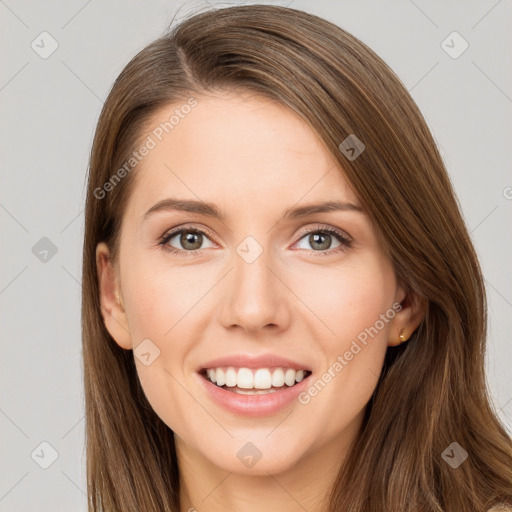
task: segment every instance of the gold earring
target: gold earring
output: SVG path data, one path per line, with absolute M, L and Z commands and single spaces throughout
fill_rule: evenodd
M 407 341 L 407 337 L 406 339 L 404 332 L 405 334 L 405 330 L 403 327 L 400 331 L 399 336 L 400 342 L 402 343 L 406 341 Z
M 120 300 L 118 292 L 116 290 L 115 295 L 116 301 L 119 306 L 120 304 Z

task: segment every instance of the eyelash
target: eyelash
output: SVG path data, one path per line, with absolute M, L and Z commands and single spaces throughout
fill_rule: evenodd
M 175 230 L 168 231 L 162 236 L 158 245 L 162 246 L 164 250 L 174 255 L 181 257 L 196 257 L 202 255 L 204 249 L 192 250 L 186 251 L 173 248 L 167 245 L 169 241 L 177 235 L 184 232 L 191 233 L 197 233 L 211 237 L 211 234 L 207 231 L 190 226 L 186 226 Z M 307 235 L 314 233 L 319 233 L 332 235 L 337 238 L 341 245 L 333 250 L 321 251 L 310 250 L 316 256 L 327 256 L 338 252 L 345 251 L 351 247 L 352 241 L 349 237 L 339 230 L 332 227 L 315 227 L 302 232 L 297 242 L 301 240 Z

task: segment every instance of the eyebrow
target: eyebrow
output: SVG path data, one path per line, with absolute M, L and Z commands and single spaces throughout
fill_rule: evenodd
M 199 214 L 225 221 L 225 216 L 217 206 L 211 203 L 193 200 L 183 200 L 171 198 L 167 198 L 158 202 L 149 209 L 144 215 L 144 220 L 156 212 L 172 210 Z M 363 208 L 354 204 L 348 202 L 334 201 L 330 201 L 298 207 L 292 207 L 286 210 L 283 216 L 282 220 L 293 219 L 304 217 L 314 214 L 319 213 L 338 211 L 354 211 L 363 213 Z

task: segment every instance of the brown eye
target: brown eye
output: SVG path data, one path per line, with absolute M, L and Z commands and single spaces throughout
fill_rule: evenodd
M 194 229 L 181 229 L 170 233 L 164 236 L 161 243 L 163 245 L 170 250 L 175 250 L 175 252 L 187 252 L 198 251 L 204 248 L 213 247 L 213 245 L 205 233 L 200 230 Z M 205 242 L 210 244 L 205 246 Z
M 297 244 L 298 248 L 321 253 L 331 254 L 340 250 L 348 249 L 351 244 L 350 238 L 342 232 L 334 228 L 315 228 L 317 229 L 307 231 Z M 331 249 L 335 249 L 332 251 L 328 251 Z
M 314 250 L 326 250 L 330 248 L 332 241 L 331 235 L 323 233 L 316 233 L 311 235 L 310 233 L 308 241 Z
M 202 243 L 203 238 L 201 233 L 195 232 L 184 232 L 180 234 L 179 241 L 184 249 L 195 250 L 199 249 Z

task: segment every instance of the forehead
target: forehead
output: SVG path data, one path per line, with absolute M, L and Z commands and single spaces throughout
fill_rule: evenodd
M 345 178 L 339 166 L 320 139 L 300 116 L 277 102 L 259 97 L 230 93 L 195 96 L 196 105 L 192 108 L 184 108 L 186 101 L 174 103 L 159 110 L 151 119 L 140 140 L 152 139 L 153 147 L 137 166 L 133 202 L 143 208 L 169 195 L 175 197 L 200 199 L 220 203 L 226 210 L 231 205 L 243 206 L 245 212 L 250 212 L 252 204 L 256 209 L 275 207 L 285 208 L 302 200 L 342 200 L 360 204 Z

